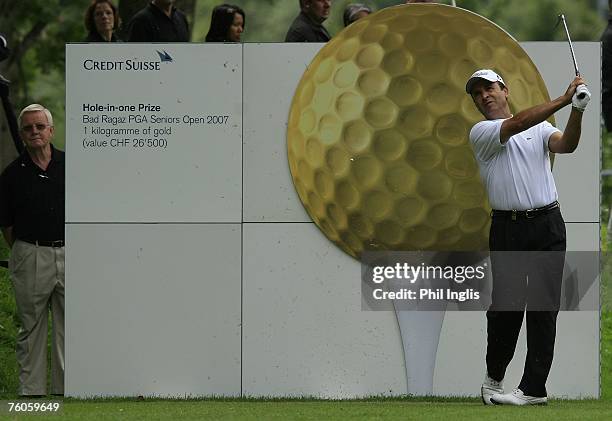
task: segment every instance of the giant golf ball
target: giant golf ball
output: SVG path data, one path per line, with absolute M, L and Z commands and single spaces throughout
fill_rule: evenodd
M 549 99 L 545 85 L 535 66 L 516 40 L 487 19 L 460 8 L 434 4 L 408 4 L 384 9 L 349 26 L 322 48 L 304 73 L 293 98 L 288 125 L 288 158 L 295 188 L 310 217 L 328 238 L 349 254 L 357 258 L 366 250 L 449 250 L 466 251 L 487 249 L 490 208 L 468 138 L 472 125 L 483 119 L 464 89 L 468 77 L 479 68 L 491 68 L 501 74 L 508 86 L 512 110 L 521 110 Z

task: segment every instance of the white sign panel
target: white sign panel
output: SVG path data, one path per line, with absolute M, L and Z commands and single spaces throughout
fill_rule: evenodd
M 67 71 L 67 191 L 66 222 L 241 222 L 241 99 L 242 93 L 241 46 L 224 45 L 138 45 L 132 44 L 106 45 L 98 44 L 93 48 L 89 45 L 70 45 L 67 51 L 66 65 Z

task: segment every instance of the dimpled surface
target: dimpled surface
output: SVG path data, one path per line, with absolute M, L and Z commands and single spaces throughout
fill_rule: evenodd
M 479 68 L 492 68 L 501 74 L 509 88 L 512 113 L 549 99 L 548 92 L 534 64 L 514 39 L 490 21 L 463 9 L 438 4 L 412 4 L 387 8 L 360 20 L 346 28 L 329 42 L 313 60 L 300 81 L 293 100 L 288 125 L 288 158 L 295 187 L 301 200 L 312 219 L 327 237 L 347 253 L 357 258 L 366 250 L 484 250 L 488 249 L 489 206 L 469 141 L 469 129 L 482 118 L 464 89 L 468 77 Z

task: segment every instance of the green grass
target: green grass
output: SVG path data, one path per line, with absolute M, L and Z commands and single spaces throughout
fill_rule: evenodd
M 17 323 L 16 310 L 13 290 L 8 277 L 8 272 L 5 268 L 0 268 L 0 397 L 15 395 L 18 385 L 17 377 L 18 373 L 15 357 L 15 340 L 17 332 Z M 0 260 L 8 259 L 8 251 L 7 246 L 0 234 Z
M 601 303 L 601 309 L 608 312 L 612 311 L 612 250 L 601 254 L 602 259 L 601 260 L 601 293 L 600 297 Z
M 612 403 L 612 311 L 608 311 L 606 312 L 602 312 L 601 323 L 600 362 L 601 360 L 601 385 L 602 399 Z
M 149 400 L 137 401 L 132 400 L 74 401 L 66 401 L 61 419 L 88 420 L 114 420 L 119 419 L 142 420 L 167 420 L 171 419 L 190 420 L 212 419 L 219 420 L 415 420 L 492 420 L 500 421 L 533 420 L 607 420 L 612 410 L 612 401 L 551 401 L 547 407 L 485 407 L 476 399 L 461 399 L 440 401 L 433 399 L 428 401 L 407 398 L 405 399 L 377 399 L 357 401 L 278 400 L 268 401 L 234 400 L 197 400 L 187 401 Z

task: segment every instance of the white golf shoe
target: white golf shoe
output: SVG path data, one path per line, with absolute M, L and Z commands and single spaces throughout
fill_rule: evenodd
M 498 394 L 503 394 L 503 381 L 497 381 L 491 378 L 487 374 L 481 387 L 481 396 L 482 400 L 485 405 L 495 405 L 491 400 L 491 396 Z
M 491 402 L 496 405 L 547 405 L 547 397 L 534 397 L 526 395 L 518 388 L 514 389 L 512 393 L 504 394 L 496 394 L 490 397 Z

